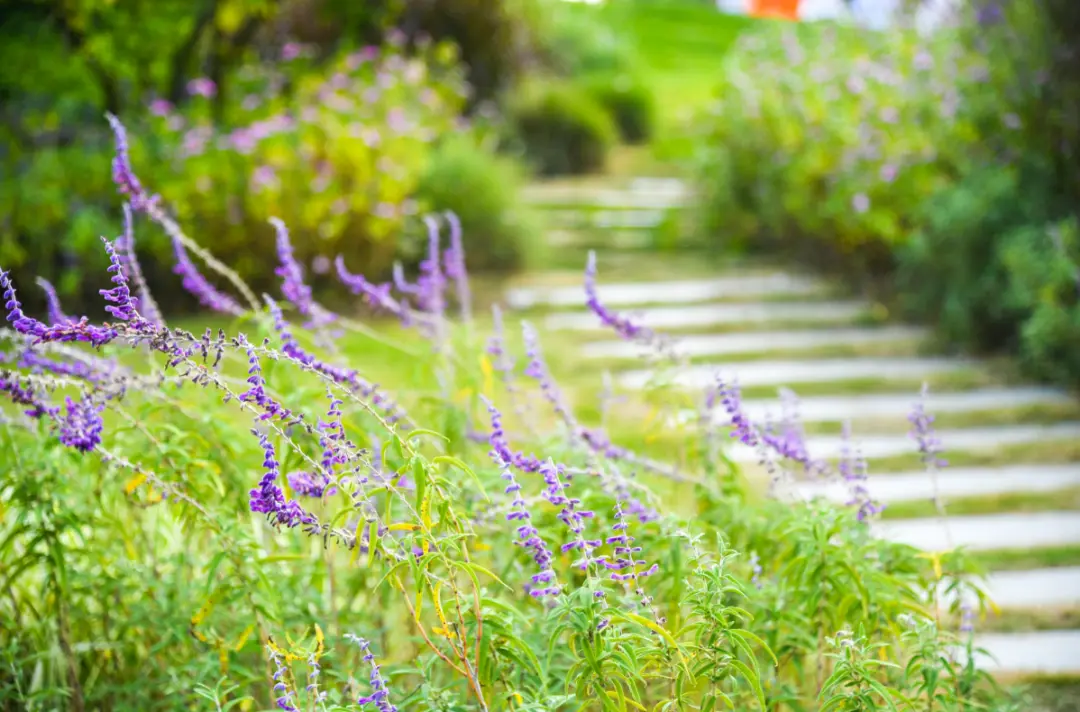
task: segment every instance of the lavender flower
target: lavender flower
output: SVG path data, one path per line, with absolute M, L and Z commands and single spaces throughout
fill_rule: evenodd
M 101 441 L 101 435 L 104 425 L 100 415 L 105 406 L 93 402 L 87 394 L 78 403 L 68 396 L 65 400 L 66 412 L 61 421 L 59 439 L 65 445 L 84 453 L 92 451 Z
M 47 305 L 49 324 L 51 325 L 74 322 L 63 311 L 56 291 L 52 284 L 43 278 L 38 277 L 36 281 L 45 293 Z
M 200 304 L 210 310 L 239 317 L 245 313 L 245 309 L 233 298 L 219 291 L 210 284 L 191 261 L 181 241 L 174 237 L 173 246 L 176 263 L 173 269 L 174 273 L 182 276 L 182 286 L 190 293 L 197 298 Z
M 648 342 L 654 340 L 656 336 L 653 331 L 631 320 L 612 311 L 601 303 L 597 294 L 596 285 L 597 269 L 595 252 L 590 250 L 588 254 L 584 284 L 587 306 L 598 316 L 602 323 L 612 329 L 623 338 L 630 341 L 641 341 Z
M 439 229 L 436 219 L 431 216 L 425 216 L 424 221 L 428 228 L 428 257 L 420 263 L 420 274 L 417 280 L 418 297 L 418 305 L 437 319 L 441 319 L 445 309 L 444 291 L 445 287 L 445 278 L 441 266 L 440 241 Z
M 17 373 L 11 372 L 1 372 L 0 377 L 0 392 L 6 393 L 14 404 L 19 405 L 30 406 L 23 413 L 32 419 L 39 419 L 45 416 L 54 416 L 60 411 L 57 407 L 49 405 L 39 397 L 35 392 L 33 384 L 22 381 Z
M 136 309 L 136 302 L 131 295 L 119 255 L 113 244 L 103 237 L 102 240 L 110 260 L 109 272 L 113 274 L 111 281 L 116 286 L 107 290 L 99 290 L 99 292 L 111 305 L 105 307 L 106 311 L 121 321 L 138 323 L 142 318 Z
M 370 282 L 362 275 L 356 275 L 349 273 L 343 261 L 343 257 L 339 255 L 334 262 L 340 280 L 352 293 L 362 296 L 365 302 L 372 306 L 390 313 L 396 316 L 407 326 L 411 321 L 411 316 L 408 307 L 391 296 L 391 285 L 387 283 L 380 285 L 376 285 Z
M 364 653 L 363 660 L 371 666 L 371 672 L 369 680 L 372 690 L 370 695 L 360 697 L 357 701 L 358 705 L 364 706 L 370 703 L 374 703 L 379 712 L 397 712 L 397 708 L 389 700 L 389 692 L 386 681 L 382 676 L 380 667 L 375 661 L 374 656 L 370 650 L 370 645 L 368 641 L 352 634 L 346 634 L 345 637 L 358 645 Z
M 578 430 L 577 422 L 565 401 L 561 392 L 550 373 L 542 353 L 538 335 L 534 328 L 527 322 L 522 322 L 522 329 L 528 361 L 525 374 L 537 381 L 546 400 L 550 403 L 561 418 L 575 434 Z
M 157 196 L 152 196 L 147 193 L 136 176 L 130 164 L 129 150 L 126 132 L 121 122 L 111 113 L 105 114 L 113 132 L 116 150 L 116 154 L 112 162 L 112 178 L 121 194 L 127 195 L 133 209 L 138 210 L 144 210 L 151 206 L 157 200 Z
M 332 496 L 336 493 L 336 487 L 328 487 L 330 480 L 325 474 L 315 474 L 305 471 L 291 472 L 287 477 L 290 488 L 297 495 L 319 499 L 326 493 Z
M 557 516 L 574 536 L 573 540 L 562 545 L 561 551 L 565 552 L 576 549 L 582 549 L 586 562 L 590 562 L 590 552 L 601 544 L 600 540 L 584 540 L 584 520 L 594 518 L 594 513 L 580 508 L 580 499 L 567 497 L 564 493 L 570 484 L 562 482 L 560 468 L 549 458 L 540 469 L 546 485 L 543 495 L 548 502 L 561 509 Z
M 933 424 L 934 416 L 925 411 L 925 402 L 928 395 L 928 388 L 925 384 L 922 389 L 920 399 L 914 406 L 908 417 L 909 422 L 913 425 L 908 435 L 916 441 L 924 467 L 928 470 L 936 470 L 947 465 L 946 460 L 939 458 L 942 451 L 941 443 L 934 431 Z
M 481 397 L 489 412 L 491 423 L 491 431 L 489 437 L 489 442 L 492 448 L 489 454 L 500 466 L 511 465 L 524 472 L 540 472 L 542 465 L 541 461 L 531 455 L 526 456 L 520 452 L 513 450 L 506 439 L 503 427 L 501 414 L 491 401 L 482 395 Z
M 293 528 L 299 524 L 313 525 L 317 523 L 314 517 L 303 509 L 295 500 L 286 501 L 282 490 L 276 481 L 280 473 L 274 447 L 265 434 L 253 429 L 252 433 L 257 436 L 264 451 L 264 460 L 263 465 L 265 472 L 258 486 L 250 491 L 250 511 L 267 514 L 272 524 Z
M 461 314 L 463 320 L 468 321 L 471 317 L 471 293 L 465 261 L 465 253 L 462 241 L 462 227 L 459 219 L 455 213 L 447 211 L 444 215 L 450 227 L 450 246 L 444 253 L 443 259 L 446 275 L 454 280 L 456 292 Z
M 285 355 L 310 368 L 330 378 L 336 383 L 347 386 L 351 391 L 371 400 L 372 405 L 386 413 L 388 422 L 393 423 L 407 420 L 407 414 L 401 407 L 379 390 L 377 385 L 368 382 L 359 376 L 357 371 L 333 365 L 319 359 L 302 348 L 291 333 L 280 308 L 274 300 L 265 295 L 265 300 L 282 344 L 282 350 Z
M 310 327 L 317 328 L 335 320 L 336 316 L 313 301 L 311 289 L 304 283 L 302 266 L 296 261 L 287 228 L 283 221 L 275 217 L 269 219 L 276 232 L 276 247 L 279 260 L 279 266 L 274 273 L 282 279 L 282 293 L 297 309 L 299 313 L 308 318 Z
M 13 328 L 19 333 L 30 336 L 40 336 L 45 330 L 45 325 L 30 317 L 26 316 L 22 310 L 8 272 L 0 270 L 0 286 L 3 290 L 3 296 L 7 313 L 7 320 L 12 323 Z
M 721 405 L 729 416 L 733 430 L 730 437 L 736 438 L 744 444 L 752 447 L 759 445 L 756 430 L 742 408 L 741 393 L 736 382 L 725 383 L 722 379 L 718 379 L 718 391 Z
M 842 429 L 842 438 L 841 455 L 838 465 L 838 471 L 849 488 L 850 498 L 846 505 L 856 507 L 856 515 L 859 522 L 865 521 L 884 510 L 884 505 L 878 503 L 871 496 L 866 486 L 867 482 L 867 461 L 851 448 L 850 422 L 844 422 Z
M 263 410 L 258 420 L 267 420 L 273 418 L 277 418 L 281 420 L 289 420 L 293 415 L 291 411 L 280 404 L 267 394 L 265 390 L 265 381 L 263 377 L 259 360 L 254 346 L 247 342 L 245 336 L 241 335 L 237 338 L 237 344 L 246 350 L 249 366 L 247 382 L 250 386 L 248 390 L 241 394 L 238 398 L 243 402 L 251 402 L 259 406 Z
M 293 693 L 285 679 L 288 669 L 286 661 L 272 646 L 268 645 L 269 657 L 275 668 L 272 678 L 274 682 L 273 690 L 275 694 L 277 707 L 286 712 L 299 712 L 298 708 L 293 704 Z
M 163 325 L 164 320 L 156 304 L 150 294 L 149 288 L 142 273 L 135 250 L 132 208 L 126 201 L 123 205 L 124 223 L 124 232 L 116 241 L 115 245 L 123 274 L 130 277 L 138 289 L 138 298 L 137 302 L 146 319 L 154 324 Z

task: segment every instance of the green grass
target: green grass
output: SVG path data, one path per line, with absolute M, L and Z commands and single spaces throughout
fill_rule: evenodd
M 991 571 L 1006 571 L 1075 566 L 1080 565 L 1080 544 L 1037 549 L 1023 548 L 970 552 L 969 556 L 979 563 L 985 569 Z
M 1080 443 L 1073 440 L 1056 440 L 1043 442 L 992 448 L 979 452 L 952 452 L 948 450 L 948 442 L 944 443 L 946 459 L 951 467 L 987 467 L 1004 466 L 1020 462 L 1033 464 L 1044 463 L 1068 463 L 1080 460 Z M 914 454 L 871 460 L 870 465 L 871 473 L 903 472 L 922 469 L 918 454 Z
M 977 622 L 976 627 L 978 632 L 1012 633 L 1032 631 L 1059 630 L 1071 630 L 1080 629 L 1080 608 L 1064 608 L 1060 609 L 1006 610 L 998 614 L 990 613 L 984 619 Z

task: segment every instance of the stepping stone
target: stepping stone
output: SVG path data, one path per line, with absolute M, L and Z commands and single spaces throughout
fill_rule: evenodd
M 675 339 L 674 352 L 686 356 L 717 356 L 758 353 L 774 350 L 788 350 L 809 349 L 833 346 L 856 346 L 869 344 L 895 342 L 911 342 L 925 338 L 927 331 L 921 328 L 901 326 L 878 328 L 861 328 L 739 333 L 707 335 L 694 335 Z M 642 358 L 649 354 L 651 348 L 625 341 L 607 341 L 585 344 L 580 351 L 585 358 Z
M 716 385 L 718 374 L 728 381 L 736 379 L 740 386 L 794 386 L 798 384 L 835 382 L 866 379 L 918 380 L 932 375 L 970 370 L 973 366 L 972 362 L 960 359 L 938 358 L 865 358 L 778 361 L 766 360 L 693 366 L 682 369 L 673 375 L 671 383 L 685 388 L 702 389 Z M 620 385 L 629 388 L 643 388 L 657 372 L 650 368 L 626 372 L 620 376 Z M 917 398 L 909 395 L 908 407 L 898 413 L 903 417 Z
M 942 430 L 936 432 L 947 456 L 950 451 L 984 451 L 1006 446 L 1080 438 L 1080 422 L 1064 422 L 1046 425 L 1018 425 Z M 891 457 L 917 452 L 917 445 L 908 434 L 854 436 L 850 445 L 867 459 Z M 844 440 L 838 436 L 812 436 L 807 439 L 808 452 L 815 458 L 833 459 L 840 456 L 845 446 Z M 757 462 L 759 457 L 755 449 L 739 442 L 732 445 L 731 457 L 738 462 Z
M 983 634 L 975 636 L 975 647 L 986 649 L 986 654 L 976 654 L 976 661 L 983 668 L 993 673 L 1008 673 L 1022 675 L 1060 675 L 1080 673 L 1080 630 L 1062 630 L 1019 633 Z
M 847 420 L 882 418 L 904 419 L 917 399 L 916 395 L 883 393 L 851 396 L 817 396 L 800 399 L 798 405 L 799 418 L 805 422 L 840 422 Z M 930 392 L 927 399 L 927 411 L 931 413 L 958 413 L 1046 405 L 1066 405 L 1076 402 L 1068 393 L 1048 388 L 1024 387 L 1020 388 L 996 388 L 952 393 Z M 752 420 L 763 421 L 767 416 L 778 417 L 782 412 L 780 399 L 744 400 L 743 409 Z M 716 417 L 718 421 L 727 422 L 728 416 L 718 410 Z
M 988 467 L 946 468 L 937 475 L 936 492 L 946 500 L 963 497 L 987 496 L 1023 492 L 1049 492 L 1072 487 L 1080 487 L 1080 462 L 1062 465 L 1036 464 L 994 468 Z M 865 485 L 871 496 L 884 503 L 929 500 L 933 498 L 935 490 L 934 478 L 923 471 L 888 475 L 870 475 Z M 848 486 L 843 482 L 798 482 L 798 490 L 808 497 L 822 497 L 831 501 L 842 503 L 850 499 Z
M 1061 608 L 1080 606 L 1080 567 L 1057 567 L 1023 571 L 1006 571 L 991 573 L 987 576 L 985 589 L 995 604 L 1002 609 Z
M 990 550 L 1023 547 L 1032 549 L 1080 544 L 1080 512 L 1055 511 L 1032 513 L 1007 513 L 987 515 L 947 516 L 945 523 L 937 518 L 877 521 L 872 526 L 878 536 L 929 551 L 941 551 L 962 546 L 972 550 Z
M 868 306 L 862 301 L 800 301 L 796 302 L 776 302 L 713 304 L 671 307 L 655 307 L 634 311 L 635 320 L 647 327 L 658 330 L 709 326 L 779 322 L 797 322 L 803 324 L 849 322 L 867 314 Z M 554 330 L 596 331 L 604 328 L 592 312 L 582 312 L 550 314 L 545 321 L 546 328 Z M 664 291 L 653 295 L 636 297 L 636 299 L 658 299 L 662 302 L 669 299 Z M 584 302 L 583 292 L 579 292 L 579 304 Z
M 785 295 L 796 296 L 813 294 L 822 291 L 822 282 L 779 273 L 709 279 L 662 282 L 637 282 L 602 284 L 597 290 L 600 301 L 611 308 L 650 303 L 663 303 L 667 304 L 699 302 L 745 296 Z M 511 289 L 506 294 L 507 305 L 512 308 L 526 308 L 541 304 L 553 306 L 585 306 L 584 286 L 578 284 L 573 286 L 542 288 L 533 287 Z M 598 324 L 596 317 L 589 312 L 582 315 L 592 318 L 591 324 Z

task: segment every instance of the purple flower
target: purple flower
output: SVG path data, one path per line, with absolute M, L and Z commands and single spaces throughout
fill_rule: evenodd
M 126 201 L 123 205 L 124 223 L 124 232 L 116 241 L 116 249 L 123 273 L 131 278 L 138 289 L 138 304 L 146 319 L 153 324 L 164 325 L 164 319 L 150 294 L 148 285 L 143 275 L 135 250 L 132 208 Z
M 386 681 L 382 676 L 380 667 L 375 661 L 374 656 L 371 652 L 369 642 L 352 634 L 346 634 L 345 637 L 358 645 L 364 653 L 363 660 L 371 666 L 371 672 L 369 680 L 372 691 L 370 695 L 360 697 L 357 701 L 357 705 L 364 706 L 370 703 L 374 703 L 379 712 L 397 712 L 397 708 L 389 700 L 389 692 Z
M 411 323 L 411 318 L 408 307 L 391 296 L 391 285 L 387 283 L 380 285 L 376 285 L 370 282 L 362 275 L 356 275 L 349 273 L 344 263 L 343 257 L 339 255 L 335 261 L 335 265 L 339 279 L 352 293 L 362 296 L 365 302 L 372 306 L 395 315 L 405 324 Z
M 371 400 L 372 405 L 386 413 L 388 422 L 394 423 L 408 419 L 405 411 L 391 399 L 380 392 L 377 386 L 368 382 L 359 376 L 357 371 L 326 363 L 303 349 L 296 340 L 290 331 L 279 306 L 267 295 L 265 298 L 274 326 L 282 343 L 282 351 L 288 357 L 330 378 L 336 383 L 347 386 L 351 391 Z
M 859 214 L 865 214 L 870 208 L 870 198 L 864 193 L 857 193 L 852 200 L 852 207 L 855 212 Z
M 315 475 L 306 471 L 291 472 L 287 477 L 290 487 L 297 495 L 314 498 L 322 498 L 325 492 L 332 496 L 337 492 L 335 487 L 328 487 L 330 480 L 324 475 Z
M 596 285 L 597 268 L 595 252 L 590 250 L 588 254 L 584 285 L 586 296 L 586 304 L 599 318 L 603 324 L 611 328 L 624 339 L 632 341 L 652 341 L 656 335 L 649 329 L 632 321 L 610 310 L 601 303 L 597 294 Z
M 168 116 L 171 112 L 173 107 L 171 103 L 163 99 L 155 99 L 149 103 L 149 109 L 151 113 L 156 116 L 163 117 Z
M 492 448 L 489 454 L 500 467 L 511 465 L 522 471 L 531 472 L 539 472 L 543 464 L 536 457 L 513 450 L 506 439 L 503 427 L 501 414 L 494 404 L 484 396 L 481 397 L 489 411 L 491 426 L 491 430 L 488 441 Z
M 852 451 L 851 444 L 850 422 L 843 423 L 841 455 L 838 465 L 838 471 L 848 486 L 850 497 L 846 505 L 856 507 L 856 515 L 859 522 L 864 521 L 883 511 L 885 507 L 874 500 L 866 487 L 867 481 L 867 461 L 857 453 Z
M 293 702 L 293 692 L 285 679 L 289 668 L 285 660 L 272 646 L 268 645 L 269 657 L 274 666 L 274 672 L 272 676 L 274 683 L 273 690 L 277 707 L 285 712 L 300 712 Z
M 898 169 L 895 164 L 887 163 L 882 165 L 879 172 L 880 179 L 886 183 L 892 183 L 895 179 L 898 173 Z
M 454 280 L 456 292 L 462 318 L 467 321 L 471 316 L 471 294 L 465 260 L 465 252 L 462 241 L 462 228 L 461 223 L 455 213 L 447 211 L 444 215 L 450 227 L 450 246 L 444 253 L 443 258 L 446 276 Z
M 247 382 L 250 386 L 248 390 L 241 394 L 238 398 L 243 402 L 255 403 L 263 411 L 258 420 L 267 420 L 273 418 L 277 418 L 281 420 L 290 420 L 293 415 L 289 409 L 285 408 L 266 393 L 265 384 L 260 365 L 254 346 L 247 342 L 245 336 L 241 335 L 237 338 L 237 344 L 246 349 L 249 365 Z
M 577 422 L 565 401 L 561 392 L 550 373 L 543 356 L 540 345 L 538 334 L 530 324 L 523 322 L 522 329 L 528 361 L 525 374 L 537 381 L 545 398 L 553 407 L 560 417 L 574 433 L 578 432 Z
M 987 26 L 995 25 L 999 23 L 1003 20 L 1003 10 L 1000 3 L 992 0 L 987 0 L 982 6 L 978 8 L 976 16 L 977 21 L 980 25 Z
M 99 404 L 95 404 L 87 394 L 80 401 L 76 402 L 70 397 L 65 398 L 65 415 L 61 418 L 59 439 L 65 445 L 84 453 L 92 451 L 101 441 L 101 433 L 104 427 L 103 421 L 100 415 L 105 406 Z
M 282 60 L 288 62 L 297 58 L 302 54 L 303 48 L 299 43 L 293 42 L 288 42 L 282 47 L 281 54 Z
M 39 419 L 44 416 L 54 416 L 60 411 L 57 407 L 49 405 L 36 394 L 33 386 L 30 382 L 23 383 L 17 373 L 11 372 L 0 372 L 0 392 L 6 393 L 13 403 L 17 405 L 30 406 L 23 413 L 29 417 Z
M 189 81 L 186 87 L 188 94 L 192 96 L 201 96 L 207 98 L 213 97 L 217 91 L 217 87 L 214 81 L 208 78 L 197 78 Z
M 52 325 L 68 323 L 75 321 L 65 315 L 63 311 L 55 289 L 52 284 L 43 278 L 38 277 L 36 281 L 45 293 L 47 305 L 49 324 Z
M 120 193 L 127 196 L 133 208 L 138 211 L 148 208 L 156 201 L 157 197 L 149 195 L 142 186 L 131 167 L 126 132 L 120 121 L 112 113 L 106 113 L 106 117 L 113 131 L 116 153 L 112 162 L 112 178 Z
M 920 399 L 913 407 L 908 419 L 913 426 L 908 435 L 916 441 L 924 467 L 929 471 L 933 471 L 947 465 L 946 460 L 939 458 L 942 451 L 941 443 L 934 431 L 933 424 L 934 416 L 925 411 L 925 402 L 928 395 L 928 386 L 924 384 L 921 392 Z
M 105 307 L 106 311 L 119 320 L 127 322 L 139 322 L 142 318 L 137 311 L 135 302 L 130 292 L 120 258 L 113 244 L 103 236 L 102 240 L 110 260 L 109 272 L 113 274 L 111 281 L 115 286 L 111 289 L 98 291 L 111 304 Z
M 264 460 L 263 465 L 265 472 L 258 486 L 250 491 L 250 508 L 252 512 L 267 514 L 272 524 L 293 528 L 301 523 L 311 525 L 316 523 L 315 518 L 304 510 L 295 500 L 286 501 L 282 490 L 276 482 L 279 475 L 279 467 L 274 447 L 265 434 L 253 429 L 252 433 L 257 436 L 264 451 Z
M 190 293 L 196 297 L 201 305 L 214 311 L 235 316 L 241 316 L 246 312 L 235 299 L 217 290 L 210 284 L 191 261 L 183 245 L 178 239 L 174 238 L 173 245 L 176 263 L 172 271 L 182 277 L 182 286 Z
M 303 277 L 303 268 L 295 258 L 288 231 L 283 221 L 277 218 L 269 218 L 276 231 L 276 246 L 279 264 L 275 271 L 276 275 L 282 278 L 282 292 L 286 299 L 296 307 L 300 314 L 308 318 L 309 328 L 318 328 L 336 320 L 336 315 L 322 307 L 313 300 L 310 287 L 305 284 Z

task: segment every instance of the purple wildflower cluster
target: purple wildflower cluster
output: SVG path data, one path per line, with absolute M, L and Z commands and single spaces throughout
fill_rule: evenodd
M 182 286 L 191 294 L 196 297 L 202 306 L 213 311 L 233 316 L 242 316 L 246 310 L 232 297 L 220 291 L 210 284 L 190 259 L 182 242 L 175 237 L 172 239 L 175 259 L 174 273 L 182 277 Z
M 586 304 L 601 321 L 606 326 L 610 328 L 623 338 L 629 341 L 638 341 L 651 344 L 656 338 L 656 334 L 651 330 L 627 317 L 612 311 L 601 302 L 597 293 L 597 265 L 595 252 L 590 250 L 588 254 L 585 273 L 584 286 L 586 297 Z
M 104 409 L 103 405 L 94 403 L 88 395 L 75 402 L 71 397 L 66 397 L 65 401 L 66 411 L 61 421 L 59 438 L 62 443 L 81 452 L 88 452 L 94 449 L 100 442 L 104 424 L 100 414 Z
M 294 694 L 286 679 L 288 672 L 288 666 L 284 657 L 271 646 L 267 646 L 270 660 L 274 667 L 272 678 L 274 682 L 273 689 L 275 696 L 275 705 L 284 712 L 300 712 L 293 700 Z
M 371 666 L 369 681 L 372 691 L 370 695 L 358 697 L 357 704 L 363 706 L 373 703 L 380 712 L 397 712 L 397 708 L 389 700 L 389 691 L 386 681 L 382 675 L 380 666 L 376 663 L 374 655 L 370 650 L 370 644 L 366 639 L 347 633 L 345 637 L 355 643 L 364 652 L 363 661 Z
M 298 525 L 317 526 L 317 521 L 314 516 L 307 512 L 294 500 L 286 501 L 283 491 L 277 482 L 280 472 L 275 450 L 267 435 L 254 428 L 251 433 L 257 437 L 264 452 L 263 465 L 265 472 L 257 487 L 250 491 L 250 504 L 251 512 L 265 513 L 272 524 L 292 528 Z
M 850 497 L 846 504 L 856 508 L 858 521 L 866 521 L 884 510 L 886 506 L 874 500 L 867 489 L 867 462 L 857 451 L 853 451 L 851 440 L 850 423 L 846 421 L 843 425 L 841 456 L 838 463 L 838 472 L 849 488 Z
M 909 432 L 909 436 L 916 441 L 924 466 L 928 471 L 937 470 L 947 465 L 947 461 L 941 458 L 942 445 L 933 428 L 934 416 L 926 412 L 926 402 L 928 395 L 928 388 L 925 384 L 922 389 L 920 399 L 913 407 L 908 419 L 912 426 Z
M 301 315 L 308 319 L 307 327 L 314 329 L 318 329 L 336 320 L 337 316 L 314 301 L 311 289 L 304 281 L 304 269 L 296 260 L 289 236 L 288 230 L 283 221 L 277 218 L 271 218 L 270 222 L 274 226 L 276 234 L 276 248 L 279 261 L 279 266 L 274 273 L 282 279 L 282 293 Z
M 528 550 L 540 572 L 531 576 L 531 584 L 528 588 L 531 596 L 538 597 L 557 594 L 561 589 L 557 582 L 555 573 L 552 568 L 552 553 L 531 520 L 531 516 L 520 485 L 516 479 L 510 464 L 493 455 L 502 470 L 502 477 L 507 483 L 503 493 L 514 497 L 511 505 L 513 509 L 506 514 L 506 520 L 517 523 L 515 531 L 517 537 L 514 543 Z

